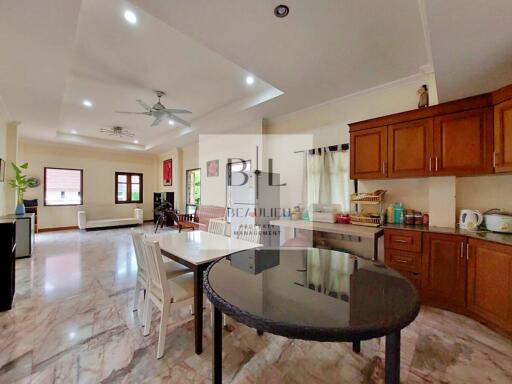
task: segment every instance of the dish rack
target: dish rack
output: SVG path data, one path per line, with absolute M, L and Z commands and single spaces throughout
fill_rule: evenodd
M 351 215 L 350 219 L 352 224 L 356 225 L 365 226 L 377 227 L 381 225 L 381 220 L 379 216 L 379 218 L 375 218 L 362 216 L 357 216 Z
M 386 190 L 379 190 L 372 193 L 355 193 L 351 195 L 351 203 L 356 206 L 356 211 L 358 212 L 357 205 L 380 205 L 379 210 L 382 213 L 382 206 Z M 377 227 L 383 224 L 380 217 L 369 217 L 361 215 L 351 215 L 351 224 L 363 226 Z
M 386 192 L 385 190 L 381 190 L 383 191 L 378 191 L 371 193 L 355 193 L 351 194 L 351 202 L 355 204 L 362 204 L 375 205 L 382 204 L 384 199 L 384 196 Z

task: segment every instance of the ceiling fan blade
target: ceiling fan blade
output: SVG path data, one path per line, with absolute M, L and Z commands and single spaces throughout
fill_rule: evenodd
M 171 118 L 177 122 L 182 124 L 188 127 L 192 126 L 191 125 L 190 123 L 180 118 L 172 113 L 169 113 L 170 118 Z
M 151 107 L 150 107 L 140 99 L 135 100 L 147 111 L 151 111 Z
M 130 112 L 120 111 L 116 111 L 116 113 L 127 114 L 134 114 L 145 115 L 149 115 L 150 117 L 151 113 L 149 112 Z
M 169 109 L 165 108 L 167 109 L 162 110 L 168 113 L 181 113 L 185 114 L 192 113 L 192 112 L 185 109 Z
M 155 126 L 159 125 L 162 120 L 163 120 L 164 116 L 165 115 L 161 115 L 156 118 L 155 119 L 151 125 L 151 126 Z

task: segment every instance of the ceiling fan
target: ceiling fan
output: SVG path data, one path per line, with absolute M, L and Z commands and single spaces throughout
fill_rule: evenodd
M 136 136 L 132 133 L 126 129 L 122 127 L 118 126 L 115 126 L 111 128 L 102 128 L 101 127 L 100 132 L 108 134 L 110 136 L 117 136 L 121 138 L 126 137 L 130 137 Z
M 176 116 L 176 114 L 191 113 L 190 111 L 183 109 L 169 109 L 164 106 L 160 101 L 161 97 L 167 95 L 162 91 L 154 91 L 158 98 L 158 102 L 151 107 L 145 103 L 140 99 L 135 100 L 145 109 L 145 112 L 129 112 L 117 111 L 118 113 L 131 114 L 138 114 L 150 116 L 156 118 L 150 126 L 157 126 L 161 121 L 166 119 L 174 121 L 182 124 L 190 128 L 190 123 Z

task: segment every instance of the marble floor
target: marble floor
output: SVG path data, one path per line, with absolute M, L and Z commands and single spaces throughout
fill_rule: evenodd
M 132 310 L 133 290 L 136 273 L 136 263 L 127 228 L 92 232 L 67 231 L 38 234 L 35 254 L 32 258 L 17 261 L 16 297 L 13 310 L 0 313 L 0 383 L 209 383 L 211 363 L 211 337 L 207 325 L 204 335 L 205 350 L 199 357 L 193 350 L 193 325 L 186 310 L 176 314 L 169 324 L 165 356 L 160 360 L 156 360 L 156 320 L 149 337 L 142 337 L 141 320 Z M 383 339 L 363 342 L 360 356 L 352 353 L 350 344 L 303 342 L 266 334 L 259 338 L 254 330 L 230 321 L 224 336 L 224 383 L 382 383 Z M 512 342 L 470 319 L 440 310 L 424 307 L 416 321 L 402 332 L 402 383 L 512 383 Z

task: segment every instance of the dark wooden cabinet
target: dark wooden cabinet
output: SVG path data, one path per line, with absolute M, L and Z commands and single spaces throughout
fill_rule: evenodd
M 15 292 L 15 263 L 16 241 L 16 220 L 12 218 L 5 218 L 3 216 L 0 220 L 0 311 L 11 310 L 13 297 Z
M 495 151 L 495 172 L 512 172 L 512 100 L 508 100 L 496 105 L 494 109 L 494 129 Z
M 467 308 L 471 315 L 485 322 L 489 322 L 507 331 L 512 333 L 512 247 L 483 241 L 470 239 L 468 250 L 467 306 Z
M 407 177 L 430 176 L 433 174 L 432 162 L 433 160 L 433 118 L 428 118 L 397 124 L 390 125 L 388 128 L 388 161 L 389 159 L 388 177 Z
M 491 108 L 483 108 L 467 111 L 440 116 L 434 119 L 434 174 L 439 176 L 446 175 L 467 175 L 489 173 L 493 173 L 493 118 Z
M 362 131 L 354 132 L 350 138 L 350 174 L 352 179 L 377 179 L 387 177 L 387 127 L 378 127 Z
M 467 267 L 465 250 L 467 239 L 463 236 L 441 234 L 437 233 L 423 233 L 422 277 L 421 287 L 425 301 L 440 307 L 456 311 L 464 311 L 466 300 L 466 277 Z

